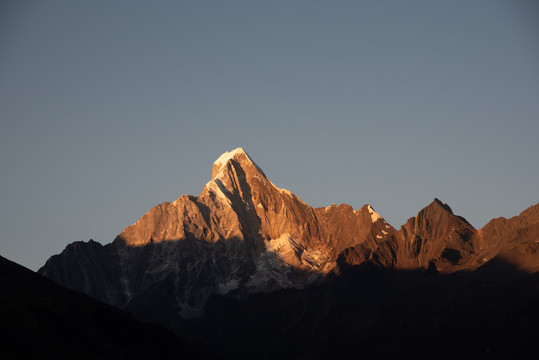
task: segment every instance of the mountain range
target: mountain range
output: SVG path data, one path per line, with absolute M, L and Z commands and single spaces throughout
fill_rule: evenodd
M 520 339 L 538 335 L 538 312 L 530 305 L 539 305 L 539 203 L 511 219 L 495 218 L 478 231 L 462 217 L 454 214 L 448 205 L 436 199 L 397 230 L 368 204 L 356 210 L 345 204 L 313 208 L 289 191 L 275 186 L 247 153 L 240 148 L 222 154 L 213 164 L 212 175 L 199 196 L 184 195 L 153 207 L 134 224 L 127 227 L 109 244 L 103 245 L 94 241 L 71 243 L 61 254 L 52 256 L 38 272 L 59 284 L 130 312 L 138 319 L 161 323 L 187 339 L 206 342 L 213 350 L 227 358 L 299 358 L 321 358 L 338 354 L 345 356 L 361 352 L 365 358 L 397 355 L 388 350 L 379 336 L 400 335 L 393 343 L 415 352 L 406 341 L 415 339 L 412 334 L 430 339 L 429 349 L 440 341 L 430 337 L 442 328 L 444 336 L 464 342 L 468 348 L 474 348 L 475 358 L 494 358 L 498 355 L 516 354 L 524 357 L 537 354 L 537 345 L 520 345 L 518 349 L 502 347 L 495 341 L 509 330 L 491 321 L 500 319 L 520 329 L 510 336 L 524 332 Z M 499 331 L 488 336 L 480 333 L 477 349 L 470 342 L 471 330 L 481 331 L 480 321 Z M 453 320 L 475 319 L 464 332 Z M 515 305 L 505 315 L 493 314 L 506 304 Z M 506 290 L 514 295 L 515 300 L 504 301 Z M 448 351 L 448 358 L 463 355 Z M 484 301 L 491 301 L 492 307 L 485 306 Z M 461 331 L 451 335 L 448 330 Z M 426 309 L 416 308 L 421 303 Z

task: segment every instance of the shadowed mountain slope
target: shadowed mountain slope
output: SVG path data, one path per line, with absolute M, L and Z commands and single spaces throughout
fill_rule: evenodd
M 233 299 L 215 295 L 210 298 L 205 315 L 197 319 L 177 321 L 174 328 L 176 332 L 192 339 L 202 340 L 217 353 L 226 358 L 243 359 L 324 359 L 332 358 L 394 359 L 537 359 L 539 355 L 539 273 L 529 274 L 521 271 L 514 265 L 496 258 L 471 273 L 439 274 L 431 271 L 385 269 L 364 263 L 358 266 L 344 266 L 340 276 L 332 276 L 322 285 L 301 290 L 287 289 L 271 293 L 255 294 L 242 300 Z
M 289 288 L 301 289 L 319 283 L 330 274 L 339 272 L 338 259 L 347 264 L 356 265 L 366 262 L 392 269 L 432 269 L 444 273 L 475 269 L 499 254 L 510 262 L 519 263 L 531 271 L 538 271 L 539 231 L 539 206 L 534 206 L 513 219 L 495 219 L 478 232 L 463 218 L 454 214 L 449 206 L 436 199 L 403 225 L 398 231 L 389 224 L 368 204 L 357 210 L 345 204 L 316 209 L 309 206 L 290 191 L 276 187 L 248 154 L 242 148 L 222 154 L 213 164 L 211 180 L 206 184 L 199 196 L 182 195 L 174 201 L 160 204 L 151 209 L 134 224 L 125 228 L 113 242 L 104 246 L 94 241 L 72 243 L 59 255 L 52 256 L 38 272 L 65 286 L 122 308 L 148 306 L 157 300 L 185 319 L 202 315 L 206 301 L 213 293 L 241 298 L 251 294 Z
M 65 286 L 83 292 L 103 301 L 124 308 L 133 303 L 140 304 L 161 296 L 161 289 L 166 288 L 169 293 L 166 300 L 184 317 L 196 317 L 202 313 L 205 301 L 214 293 L 240 297 L 250 294 L 288 288 L 304 288 L 315 283 L 337 269 L 336 262 L 340 253 L 348 247 L 365 243 L 374 246 L 395 231 L 369 204 L 356 211 L 346 204 L 314 209 L 290 192 L 276 187 L 243 149 L 239 148 L 220 156 L 213 164 L 212 179 L 206 184 L 199 197 L 183 195 L 174 201 L 157 205 L 132 225 L 125 228 L 112 243 L 103 246 L 93 241 L 71 243 L 61 254 L 51 257 L 38 272 Z
M 463 218 L 453 213 L 448 205 L 436 199 L 397 230 L 390 225 L 368 204 L 357 210 L 344 204 L 313 209 L 291 192 L 276 187 L 248 154 L 239 148 L 225 153 L 214 162 L 211 177 L 199 196 L 182 195 L 173 202 L 166 202 L 153 207 L 134 224 L 125 228 L 111 244 L 102 245 L 94 241 L 72 243 L 60 254 L 51 257 L 38 272 L 61 284 L 127 310 L 142 320 L 158 322 L 189 338 L 207 342 L 212 348 L 228 357 L 320 358 L 330 350 L 338 354 L 371 357 L 395 357 L 399 348 L 411 355 L 416 348 L 424 358 L 446 358 L 467 357 L 468 353 L 453 352 L 451 341 L 477 358 L 501 358 L 497 354 L 525 356 L 538 353 L 528 341 L 530 334 L 536 335 L 537 276 L 539 269 L 539 204 L 510 219 L 496 218 L 478 231 Z M 282 348 L 290 350 L 288 355 L 277 351 Z M 503 344 L 504 335 L 508 339 L 506 348 Z M 425 350 L 436 349 L 433 355 Z
M 179 339 L 170 331 L 158 325 L 141 323 L 119 309 L 99 302 L 87 296 L 62 287 L 35 273 L 0 256 L 0 359 L 36 359 L 43 358 L 66 359 L 146 359 L 150 358 L 169 359 L 213 359 L 203 347 Z

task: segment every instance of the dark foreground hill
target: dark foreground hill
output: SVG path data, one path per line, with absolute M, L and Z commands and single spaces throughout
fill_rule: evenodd
M 343 274 L 331 278 L 323 285 L 300 290 L 290 289 L 264 294 L 255 294 L 242 300 L 213 295 L 208 302 L 205 315 L 197 319 L 178 321 L 175 331 L 194 340 L 203 340 L 217 353 L 229 359 L 515 359 L 539 359 L 539 273 L 529 274 L 500 259 L 494 259 L 471 273 L 441 274 L 431 271 L 385 269 L 365 264 L 344 269 Z
M 172 332 L 158 325 L 140 323 L 129 315 L 115 307 L 104 304 L 87 296 L 65 288 L 23 267 L 0 256 L 0 359 L 174 359 L 210 359 L 209 353 L 202 347 L 177 338 Z

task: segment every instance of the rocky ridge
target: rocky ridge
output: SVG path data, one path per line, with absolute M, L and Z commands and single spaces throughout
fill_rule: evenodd
M 427 269 L 447 273 L 463 270 L 473 270 L 500 254 L 509 259 L 515 258 L 532 271 L 537 271 L 537 252 L 539 248 L 539 209 L 536 205 L 512 220 L 495 219 L 478 232 L 464 219 L 453 214 L 449 206 L 436 199 L 397 231 L 368 205 L 356 210 L 347 205 L 334 205 L 323 208 L 312 208 L 290 191 L 276 187 L 246 152 L 239 148 L 221 155 L 213 164 L 212 177 L 199 196 L 182 195 L 173 202 L 166 202 L 153 208 L 134 224 L 128 227 L 111 243 L 104 246 L 92 241 L 72 243 L 60 254 L 51 257 L 39 272 L 61 284 L 122 308 L 139 309 L 159 305 L 165 314 L 175 313 L 184 318 L 199 317 L 212 293 L 240 299 L 250 294 L 289 288 L 301 289 L 320 282 L 329 274 L 339 272 L 341 267 L 366 263 L 385 268 L 400 269 Z

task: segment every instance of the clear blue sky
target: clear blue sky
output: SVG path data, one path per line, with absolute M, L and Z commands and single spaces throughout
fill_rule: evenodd
M 539 201 L 539 2 L 530 0 L 390 1 L 5 1 L 0 2 L 0 254 L 35 270 L 72 241 L 93 239 L 106 244 L 153 206 L 185 194 L 198 195 L 211 175 L 211 164 L 222 152 L 241 146 L 254 158 L 274 183 L 292 191 L 314 207 L 345 202 L 357 208 L 368 202 L 397 229 L 437 196 L 479 229 L 492 217 L 511 217 Z

